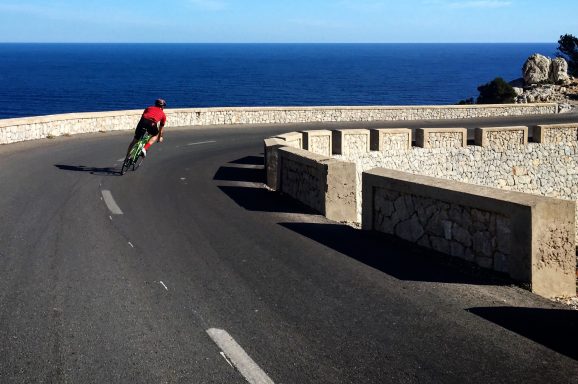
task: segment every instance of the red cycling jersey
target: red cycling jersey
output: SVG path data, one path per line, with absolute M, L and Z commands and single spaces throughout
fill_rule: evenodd
M 142 115 L 142 118 L 147 120 L 152 121 L 156 124 L 158 122 L 160 122 L 160 126 L 162 127 L 165 125 L 166 121 L 166 116 L 162 108 L 161 108 L 154 106 L 148 106 L 144 111 Z

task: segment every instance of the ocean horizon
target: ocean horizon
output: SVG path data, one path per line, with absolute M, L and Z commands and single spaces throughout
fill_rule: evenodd
M 166 99 L 170 108 L 269 106 L 301 106 L 440 105 L 455 104 L 464 99 L 478 96 L 477 87 L 499 77 L 509 81 L 522 77 L 522 65 L 531 54 L 538 53 L 552 57 L 556 55 L 557 44 L 549 43 L 241 43 L 0 43 L 0 119 L 65 113 L 136 109 L 142 109 L 160 97 Z

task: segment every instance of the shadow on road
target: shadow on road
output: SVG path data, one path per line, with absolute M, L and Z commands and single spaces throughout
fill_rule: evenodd
M 212 180 L 229 181 L 234 181 L 253 182 L 264 183 L 264 170 L 262 169 L 245 168 L 231 167 L 220 167 L 214 176 Z
M 510 283 L 506 278 L 480 268 L 474 265 L 416 245 L 412 243 L 384 234 L 359 230 L 346 225 L 336 224 L 301 223 L 280 223 L 278 224 L 326 246 L 340 253 L 397 278 L 401 280 L 485 285 L 502 285 Z
M 239 205 L 244 208 L 250 211 L 275 212 L 313 214 L 317 213 L 308 207 L 289 197 L 274 193 L 263 188 L 255 188 L 231 186 L 219 186 L 218 188 Z
M 388 235 L 363 231 L 342 224 L 297 223 L 291 222 L 278 224 L 326 246 L 338 252 L 402 280 L 492 285 L 502 285 L 511 283 L 507 279 L 471 264 L 416 245 Z M 295 213 L 317 215 L 317 212 L 294 199 L 277 192 L 272 192 L 262 187 L 254 186 L 220 185 L 219 189 L 240 206 L 251 211 Z M 245 182 L 264 182 L 264 169 L 259 169 L 221 166 L 215 175 L 213 180 Z M 229 163 L 262 165 L 263 157 L 249 156 Z
M 232 166 L 221 166 L 214 175 L 213 180 L 226 181 L 235 181 L 248 182 L 265 183 L 265 175 L 263 167 L 264 163 L 264 159 L 263 156 L 247 156 L 245 157 L 231 161 L 227 164 L 236 164 Z
M 232 161 L 230 161 L 229 164 L 235 164 L 256 165 L 264 165 L 264 157 L 262 156 L 248 156 Z
M 500 326 L 575 360 L 578 360 L 578 311 L 572 310 L 544 309 L 527 308 L 505 307 L 481 307 L 468 309 L 468 311 L 482 318 L 492 322 Z
M 95 167 L 90 167 L 81 165 L 75 166 L 69 165 L 55 164 L 54 166 L 59 169 L 68 171 L 87 172 L 91 174 L 106 175 L 120 175 L 120 171 L 116 168 L 110 167 L 101 168 Z

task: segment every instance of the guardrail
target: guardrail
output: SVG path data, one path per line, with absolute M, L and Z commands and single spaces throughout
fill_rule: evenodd
M 461 182 L 400 171 L 374 168 L 362 172 L 350 163 L 300 149 L 298 143 L 311 142 L 298 137 L 315 137 L 312 131 L 287 133 L 274 141 L 265 140 L 267 183 L 270 188 L 284 192 L 335 221 L 362 222 L 363 229 L 383 232 L 509 275 L 536 293 L 547 297 L 576 295 L 576 199 L 561 199 Z M 348 154 L 350 159 L 360 156 L 363 162 L 371 158 L 370 149 L 377 150 L 386 158 L 404 159 L 421 165 L 426 163 L 418 160 L 439 156 L 446 167 L 447 155 L 458 155 L 460 166 L 465 166 L 465 161 L 483 162 L 480 151 L 487 151 L 507 167 L 512 163 L 510 170 L 514 185 L 531 185 L 530 173 L 548 161 L 552 162 L 552 177 L 558 180 L 565 171 L 559 164 L 571 164 L 572 155 L 578 159 L 578 124 L 560 124 L 534 127 L 539 143 L 528 143 L 528 127 L 476 128 L 475 137 L 478 150 L 470 151 L 465 147 L 466 129 L 417 129 L 419 147 L 412 145 L 412 130 L 405 128 L 364 130 L 324 130 L 319 135 L 327 140 L 327 132 L 331 132 L 333 153 Z M 333 216 L 327 213 L 327 191 L 336 191 L 342 189 L 331 197 L 331 205 L 347 208 L 347 215 Z M 328 163 L 340 170 L 329 177 Z M 545 148 L 544 154 L 531 150 L 541 146 Z M 493 175 L 498 172 L 492 164 L 489 173 Z M 448 135 L 448 145 L 443 142 L 443 135 Z M 410 160 L 414 150 L 420 156 Z M 348 208 L 358 205 L 355 213 Z M 352 186 L 356 186 L 356 193 L 352 193 Z M 349 159 L 340 154 L 339 159 Z M 338 168 L 339 161 L 345 164 Z M 527 161 L 527 169 L 522 166 Z
M 323 107 L 262 107 L 171 109 L 166 110 L 169 126 L 229 125 L 234 124 L 266 124 L 320 122 L 382 121 L 405 120 L 455 119 L 481 117 L 511 116 L 559 113 L 559 105 L 552 103 L 538 104 L 476 105 L 432 106 L 382 106 L 360 107 L 335 106 Z M 143 110 L 67 114 L 0 120 L 0 144 L 80 133 L 134 129 Z

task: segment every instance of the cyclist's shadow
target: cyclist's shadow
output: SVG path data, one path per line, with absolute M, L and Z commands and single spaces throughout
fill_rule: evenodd
M 91 174 L 100 175 L 121 175 L 120 169 L 113 167 L 106 167 L 102 168 L 79 165 L 75 166 L 71 165 L 55 164 L 54 166 L 62 170 L 68 171 L 87 172 Z

